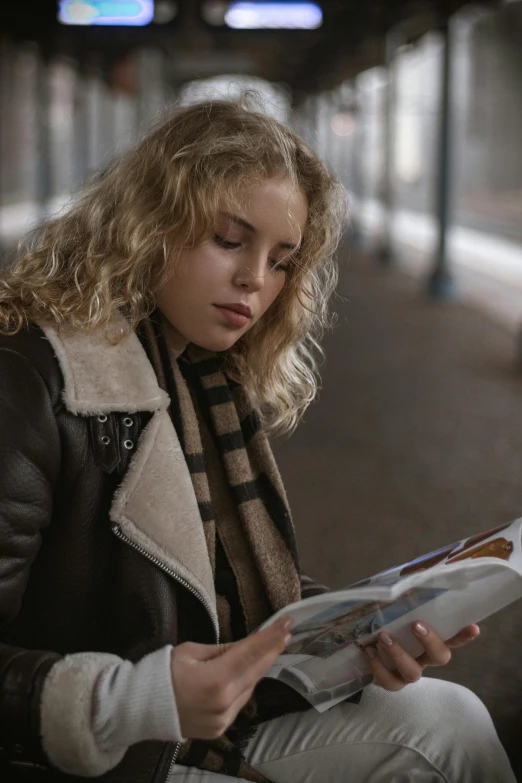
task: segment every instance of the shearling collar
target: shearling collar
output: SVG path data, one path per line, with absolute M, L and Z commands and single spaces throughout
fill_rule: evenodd
M 58 358 L 64 378 L 64 401 L 67 409 L 76 414 L 85 415 L 95 415 L 110 412 L 129 412 L 166 410 L 169 404 L 168 395 L 159 387 L 155 373 L 135 333 L 130 333 L 114 346 L 109 342 L 105 329 L 88 334 L 78 333 L 67 336 L 47 327 L 42 327 Z
M 142 434 L 129 468 L 114 497 L 110 515 L 114 530 L 168 572 L 198 594 L 207 607 L 216 628 L 218 624 L 213 574 L 196 497 L 184 455 L 167 409 L 170 402 L 168 395 L 159 387 L 154 370 L 136 334 L 132 332 L 115 345 L 109 343 L 105 330 L 86 334 L 65 335 L 42 324 L 41 326 L 57 357 L 64 379 L 63 399 L 67 409 L 77 415 L 89 416 L 119 412 L 134 413 L 140 411 L 150 411 L 154 414 Z

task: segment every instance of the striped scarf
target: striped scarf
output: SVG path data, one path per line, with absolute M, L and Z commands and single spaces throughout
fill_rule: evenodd
M 177 361 L 171 354 L 163 332 L 161 316 L 154 314 L 140 329 L 140 337 L 158 378 L 159 385 L 167 391 L 171 401 L 170 412 L 190 473 L 204 529 L 211 564 L 215 572 L 216 532 L 224 545 L 227 557 L 236 579 L 247 632 L 251 632 L 272 613 L 301 598 L 300 576 L 294 531 L 283 485 L 266 436 L 261 429 L 259 419 L 244 389 L 228 377 L 223 369 L 223 357 L 190 344 Z M 178 763 L 259 783 L 266 783 L 267 779 L 247 764 L 240 750 L 253 727 L 259 722 L 303 707 L 300 701 L 291 699 L 265 680 L 267 688 L 263 706 L 252 698 L 227 735 L 215 741 L 192 740 L 184 744 L 178 757 Z M 212 476 L 207 474 L 208 438 L 209 433 L 228 487 L 229 509 L 213 502 Z M 229 606 L 218 596 L 218 616 L 223 639 L 231 638 Z

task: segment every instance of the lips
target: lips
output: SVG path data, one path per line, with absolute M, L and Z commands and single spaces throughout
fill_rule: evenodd
M 235 328 L 241 328 L 245 327 L 252 316 L 252 311 L 248 306 L 237 303 L 233 304 L 214 305 L 229 325 Z
M 228 310 L 231 310 L 247 317 L 248 318 L 252 318 L 252 311 L 250 307 L 241 303 L 234 303 L 230 304 L 226 303 L 224 304 L 220 304 L 216 305 L 217 307 L 224 308 Z

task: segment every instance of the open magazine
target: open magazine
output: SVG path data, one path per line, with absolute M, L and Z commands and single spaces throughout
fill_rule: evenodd
M 480 621 L 522 596 L 522 518 L 513 522 L 461 541 L 356 583 L 344 589 L 315 596 L 295 603 L 274 614 L 262 627 L 266 627 L 282 616 L 293 617 L 292 638 L 284 652 L 265 675 L 283 681 L 300 693 L 321 713 L 371 683 L 372 676 L 362 651 L 367 645 L 374 645 L 386 665 L 394 667 L 377 641 L 377 634 L 385 628 L 415 658 L 425 651 L 410 629 L 416 620 L 425 621 L 446 641 L 466 626 Z

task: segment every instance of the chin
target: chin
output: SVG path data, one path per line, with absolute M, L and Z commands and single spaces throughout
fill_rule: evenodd
M 206 350 L 217 352 L 225 351 L 231 348 L 241 336 L 229 335 L 211 335 L 192 340 L 193 343 Z

